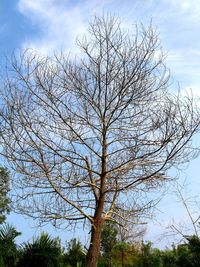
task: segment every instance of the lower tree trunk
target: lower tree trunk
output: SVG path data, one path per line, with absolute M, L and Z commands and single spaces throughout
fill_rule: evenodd
M 88 267 L 97 267 L 100 251 L 101 237 L 101 233 L 103 224 L 101 223 L 99 223 L 95 225 L 97 226 L 92 226 L 91 237 L 91 239 L 89 249 L 87 254 L 86 265 Z
M 125 265 L 124 261 L 125 261 L 124 257 L 125 258 L 124 248 L 122 248 L 121 257 L 121 261 L 122 265 L 120 266 L 124 267 Z

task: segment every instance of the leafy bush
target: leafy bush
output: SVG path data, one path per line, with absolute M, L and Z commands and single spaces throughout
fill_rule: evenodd
M 8 224 L 3 224 L 0 228 L 0 267 L 11 267 L 15 266 L 16 263 L 18 258 L 18 252 L 17 247 L 15 243 L 15 238 L 21 234 L 12 226 Z
M 53 239 L 47 234 L 42 232 L 41 236 L 36 239 L 31 243 L 28 242 L 23 245 L 21 249 L 20 258 L 17 267 L 58 267 L 60 266 L 61 248 L 58 239 Z

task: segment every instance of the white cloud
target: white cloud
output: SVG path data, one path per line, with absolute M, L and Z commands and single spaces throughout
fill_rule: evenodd
M 45 0 L 42 1 L 38 0 L 19 0 L 19 8 L 20 12 L 26 16 L 31 18 L 32 22 L 40 27 L 42 33 L 39 39 L 33 40 L 29 40 L 25 43 L 23 45 L 24 48 L 32 48 L 37 50 L 41 53 L 45 53 L 47 54 L 61 48 L 71 47 L 72 46 L 77 35 L 85 31 L 85 22 L 81 13 L 80 9 L 76 7 L 71 8 L 66 5 L 66 8 L 63 4 L 61 5 L 56 5 L 55 1 Z
M 200 4 L 199 0 L 166 0 L 166 1 L 168 4 L 170 6 L 178 11 L 180 12 L 178 13 L 186 14 L 194 18 L 199 19 L 200 8 Z
M 23 48 L 32 48 L 39 51 L 40 53 L 47 54 L 51 53 L 59 49 L 71 49 L 75 50 L 75 40 L 77 36 L 82 36 L 86 31 L 88 24 L 88 18 L 90 18 L 95 14 L 101 13 L 103 10 L 105 5 L 112 1 L 107 0 L 83 1 L 71 3 L 71 1 L 65 0 L 61 0 L 60 2 L 53 0 L 19 0 L 18 7 L 20 12 L 31 20 L 33 24 L 37 25 L 41 31 L 41 34 L 39 38 L 34 40 L 29 40 L 23 44 Z
M 33 24 L 37 26 L 40 31 L 39 37 L 27 40 L 22 46 L 24 48 L 32 48 L 43 54 L 50 54 L 61 49 L 67 51 L 72 50 L 76 53 L 80 53 L 78 49 L 74 44 L 77 36 L 82 36 L 86 31 L 88 25 L 88 21 L 91 20 L 94 14 L 101 14 L 104 12 L 111 12 L 122 17 L 126 25 L 131 25 L 135 21 L 142 20 L 146 25 L 153 17 L 153 24 L 158 25 L 158 30 L 161 34 L 161 36 L 164 47 L 168 52 L 167 64 L 171 70 L 175 79 L 187 86 L 200 83 L 199 73 L 200 71 L 200 40 L 199 36 L 200 20 L 200 0 L 163 0 L 158 2 L 155 0 L 137 0 L 133 1 L 127 0 L 123 2 L 119 0 L 84 0 L 78 1 L 62 0 L 58 1 L 54 0 L 19 0 L 18 5 L 19 11 L 25 16 L 30 19 Z
M 196 49 L 192 49 L 178 48 L 173 48 L 175 49 L 170 49 L 168 52 L 167 62 L 170 67 L 172 71 L 172 74 L 174 71 L 178 77 L 186 80 L 188 79 L 194 82 L 194 79 L 196 82 L 200 80 L 199 74 L 200 70 L 200 50 Z

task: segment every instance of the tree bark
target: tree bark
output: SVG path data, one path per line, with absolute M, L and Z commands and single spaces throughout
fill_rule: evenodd
M 97 207 L 95 211 L 94 218 L 94 220 L 91 231 L 91 236 L 90 245 L 87 256 L 86 266 L 89 267 L 97 267 L 99 255 L 100 254 L 101 234 L 104 222 L 102 215 L 104 207 L 105 200 L 106 180 L 106 153 L 107 149 L 106 136 L 106 132 L 105 123 L 104 121 L 103 128 L 102 149 L 102 160 L 101 181 L 101 185 L 100 187 L 101 189 L 97 203 Z
M 98 207 L 96 210 L 94 218 L 94 222 L 91 229 L 91 237 L 89 249 L 87 255 L 86 266 L 89 267 L 97 267 L 100 251 L 101 239 L 101 235 L 104 222 L 104 218 L 103 220 L 102 215 L 105 199 L 105 194 L 103 193 L 101 193 L 98 203 Z M 103 185 L 105 182 L 105 177 L 102 177 Z M 104 191 L 105 184 L 102 191 Z
M 100 219 L 93 227 L 92 225 L 91 239 L 89 249 L 87 254 L 87 258 L 86 265 L 88 267 L 97 267 L 100 251 L 101 238 L 101 234 L 103 225 L 103 221 L 101 220 Z
M 125 267 L 125 257 L 124 248 L 122 248 L 121 257 L 121 261 L 122 265 L 120 266 Z

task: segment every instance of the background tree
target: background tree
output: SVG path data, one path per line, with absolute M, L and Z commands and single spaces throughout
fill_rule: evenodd
M 101 242 L 102 260 L 105 266 L 118 266 L 123 267 L 128 265 L 128 262 L 132 261 L 132 255 L 143 238 L 146 229 L 143 222 L 139 220 L 139 215 L 137 212 L 137 217 L 135 214 L 135 220 L 134 224 L 126 223 L 126 221 L 122 221 L 120 225 L 113 222 L 109 221 L 105 223 L 103 229 L 101 238 Z M 128 216 L 126 219 L 128 220 Z
M 25 52 L 19 57 L 13 58 L 11 66 L 9 66 L 5 86 L 1 92 L 1 138 L 4 149 L 2 153 L 10 163 L 17 176 L 14 182 L 18 197 L 14 201 L 17 210 L 39 219 L 40 222 L 51 221 L 56 225 L 65 222 L 87 222 L 90 228 L 91 238 L 87 258 L 87 266 L 92 267 L 97 265 L 100 250 L 101 232 L 106 220 L 118 222 L 118 218 L 126 220 L 126 214 L 133 214 L 152 205 L 152 200 L 147 197 L 149 191 L 155 190 L 167 180 L 167 170 L 192 158 L 194 154 L 191 149 L 191 138 L 199 129 L 199 114 L 194 105 L 192 98 L 169 94 L 169 74 L 165 66 L 159 39 L 151 25 L 147 28 L 135 26 L 133 34 L 123 29 L 118 18 L 110 16 L 95 17 L 89 28 L 89 37 L 79 42 L 83 57 L 73 61 L 67 56 L 41 57 L 30 51 Z
M 1 267 L 12 267 L 16 266 L 16 263 L 18 258 L 18 254 L 17 247 L 15 241 L 16 237 L 20 235 L 21 233 L 17 231 L 14 227 L 8 224 L 2 224 L 0 228 L 0 261 Z
M 19 261 L 17 265 L 17 267 L 38 267 L 36 266 L 45 267 L 59 267 L 62 265 L 60 264 L 61 258 L 61 248 L 58 239 L 52 239 L 48 234 L 42 233 L 41 236 L 34 240 L 33 241 L 32 243 L 28 242 L 23 244 L 20 253 Z
M 86 256 L 86 254 L 80 242 L 75 238 L 68 243 L 68 246 L 66 254 L 65 252 L 64 259 L 64 264 L 68 266 L 68 265 L 72 267 L 75 266 L 79 267 L 78 266 L 82 267 L 85 266 Z
M 6 218 L 6 214 L 8 214 L 10 210 L 10 200 L 8 196 L 9 188 L 9 174 L 8 170 L 2 167 L 0 167 L 0 224 L 4 222 Z
M 112 267 L 113 255 L 113 252 L 118 242 L 117 241 L 117 237 L 118 231 L 116 226 L 117 225 L 112 222 L 106 222 L 104 225 L 102 232 L 101 239 L 101 249 L 104 262 L 104 265 L 107 267 Z M 115 258 L 116 256 L 116 255 L 114 256 Z
M 186 180 L 181 184 L 175 181 L 174 186 L 173 185 L 174 192 L 178 201 L 184 209 L 186 214 L 186 220 L 182 220 L 182 221 L 178 223 L 174 222 L 170 227 L 171 230 L 173 235 L 177 235 L 181 237 L 182 237 L 182 239 L 186 241 L 189 235 L 190 237 L 195 236 L 198 238 L 200 237 L 199 234 L 200 216 L 199 201 L 199 197 L 198 195 L 194 196 L 195 195 L 192 196 Z
M 137 211 L 135 215 L 131 214 L 132 218 L 129 218 L 129 214 L 125 214 L 127 215 L 125 216 L 126 220 L 121 222 L 121 224 L 118 224 L 118 244 L 119 254 L 121 254 L 121 265 L 122 267 L 126 266 L 126 254 L 130 254 L 130 250 L 132 247 L 131 243 L 132 244 L 136 244 L 143 239 L 146 229 L 146 223 L 142 220 L 145 215 L 147 215 L 147 211 L 142 210 L 140 211 Z M 129 223 L 131 219 L 133 223 Z M 120 221 L 120 219 L 117 220 Z M 142 215 L 141 212 L 141 211 L 142 211 Z

